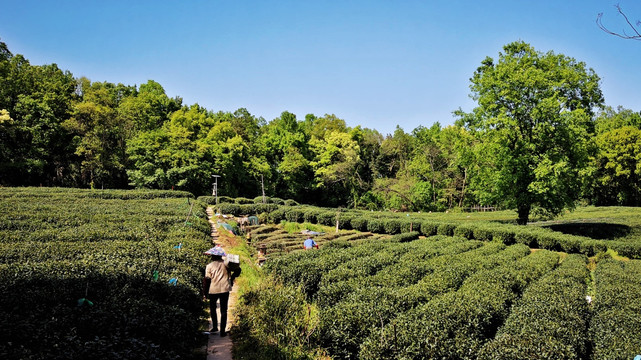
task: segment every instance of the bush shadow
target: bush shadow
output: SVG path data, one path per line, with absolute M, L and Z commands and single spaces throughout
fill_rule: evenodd
M 566 234 L 588 237 L 593 239 L 602 240 L 615 240 L 629 235 L 632 229 L 628 225 L 610 223 L 588 222 L 584 222 L 580 223 L 567 223 L 544 225 L 541 227 Z

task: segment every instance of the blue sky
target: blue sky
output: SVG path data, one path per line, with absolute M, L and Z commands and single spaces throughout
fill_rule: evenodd
M 269 121 L 287 109 L 301 119 L 307 114 L 334 114 L 353 126 L 361 125 L 388 134 L 398 125 L 408 133 L 418 126 L 430 126 L 436 122 L 446 125 L 453 123 L 452 112 L 459 107 L 468 112 L 476 105 L 469 97 L 469 79 L 486 56 L 496 58 L 504 45 L 515 40 L 527 41 L 539 51 L 561 53 L 584 62 L 601 77 L 601 85 L 607 105 L 641 111 L 641 98 L 638 87 L 641 82 L 641 41 L 622 40 L 602 32 L 595 24 L 596 15 L 603 11 L 603 22 L 617 32 L 625 27 L 614 6 L 618 2 L 634 20 L 641 19 L 641 0 L 492 1 L 294 1 L 118 1 L 61 1 L 0 0 L 0 38 L 14 54 L 22 54 L 34 64 L 54 63 L 78 77 L 85 76 L 92 80 L 138 85 L 152 79 L 160 83 L 169 96 L 181 96 L 186 104 L 197 103 L 211 110 L 233 111 L 241 107 Z

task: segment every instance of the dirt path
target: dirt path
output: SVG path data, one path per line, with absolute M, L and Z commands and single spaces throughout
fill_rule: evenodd
M 230 336 L 224 337 L 220 337 L 219 333 L 211 334 L 209 336 L 207 347 L 207 360 L 232 360 L 232 341 Z M 227 329 L 228 330 L 234 325 L 234 310 L 237 298 L 238 285 L 235 282 L 229 297 Z M 217 230 L 217 225 L 212 208 L 208 206 L 207 212 L 212 229 L 211 235 L 212 237 L 212 243 L 219 244 L 227 251 L 228 246 L 230 245 L 223 242 L 219 242 L 219 238 Z M 218 317 L 216 318 L 220 319 L 220 310 L 217 308 Z M 211 321 L 208 327 L 211 328 Z M 218 324 L 218 328 L 220 328 L 220 324 Z

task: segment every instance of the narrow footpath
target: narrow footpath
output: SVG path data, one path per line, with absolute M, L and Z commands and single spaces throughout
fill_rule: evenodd
M 230 336 L 220 337 L 219 333 L 209 335 L 207 347 L 207 360 L 232 360 L 232 341 Z M 224 242 L 220 242 L 217 229 L 217 222 L 214 215 L 213 208 L 208 207 L 207 212 L 212 229 L 211 233 L 212 239 L 212 244 L 219 244 L 227 253 L 228 251 L 229 245 Z M 227 331 L 230 330 L 234 323 L 234 310 L 237 298 L 238 284 L 234 283 L 229 299 L 228 312 Z M 220 310 L 217 308 L 218 317 L 216 318 L 220 319 Z M 211 328 L 211 319 L 208 327 Z M 220 324 L 218 324 L 218 328 L 220 328 Z

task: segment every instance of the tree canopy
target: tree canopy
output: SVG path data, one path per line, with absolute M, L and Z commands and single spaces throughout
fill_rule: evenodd
M 598 76 L 582 62 L 554 52 L 541 53 L 522 41 L 507 44 L 496 60 L 487 57 L 473 74 L 470 85 L 477 107 L 468 113 L 457 111 L 458 120 L 455 125 L 441 126 L 440 119 L 426 119 L 426 124 L 408 132 L 399 126 L 389 135 L 361 126 L 351 127 L 335 114 L 307 114 L 302 118 L 286 110 L 270 122 L 242 108 L 232 112 L 209 110 L 197 104 L 183 104 L 182 98 L 168 96 L 160 83 L 151 80 L 139 86 L 92 81 L 83 77 L 78 78 L 54 65 L 33 65 L 21 55 L 13 55 L 5 44 L 0 41 L 0 186 L 29 185 L 112 188 L 149 188 L 186 190 L 202 196 L 211 192 L 213 174 L 220 175 L 218 191 L 220 195 L 254 197 L 261 195 L 263 183 L 266 195 L 324 206 L 347 206 L 373 210 L 388 209 L 403 211 L 445 211 L 480 205 L 518 210 L 520 224 L 526 222 L 531 213 L 554 215 L 580 201 L 593 204 L 641 206 L 639 187 L 641 114 L 635 110 L 606 107 L 598 111 L 603 102 Z
M 581 171 L 587 167 L 591 135 L 594 131 L 593 110 L 603 103 L 598 76 L 584 64 L 564 55 L 539 52 L 522 41 L 507 44 L 496 62 L 489 57 L 484 60 L 471 79 L 472 95 L 479 105 L 471 115 L 464 116 L 464 124 L 479 136 L 492 161 L 482 172 L 488 183 L 485 196 L 491 200 L 505 199 L 509 207 L 517 208 L 519 224 L 526 224 L 533 206 L 552 214 L 558 214 L 562 209 L 573 206 L 580 195 L 581 185 Z

